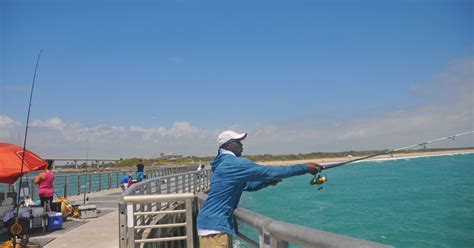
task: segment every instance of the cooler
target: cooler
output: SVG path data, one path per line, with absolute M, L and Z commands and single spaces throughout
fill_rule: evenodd
M 46 215 L 48 215 L 48 230 L 51 231 L 57 230 L 61 229 L 62 225 L 62 219 L 63 221 L 62 214 L 59 212 L 50 212 Z
M 92 218 L 96 218 L 97 216 L 97 210 L 96 205 L 83 205 L 78 207 L 79 213 L 79 217 L 82 219 Z

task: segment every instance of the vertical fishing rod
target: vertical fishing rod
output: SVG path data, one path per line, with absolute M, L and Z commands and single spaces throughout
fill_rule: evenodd
M 332 163 L 324 165 L 318 164 L 320 171 L 337 167 L 347 164 L 379 156 L 388 154 L 392 154 L 395 152 L 410 149 L 408 148 L 421 147 L 425 148 L 429 144 L 434 143 L 445 140 L 454 140 L 455 137 L 457 137 L 472 133 L 474 132 L 474 131 L 470 131 L 454 135 L 449 136 L 428 141 L 399 148 L 391 150 L 386 150 L 382 152 L 355 159 L 343 162 Z M 318 185 L 322 184 L 327 181 L 327 177 L 318 173 L 314 177 L 310 182 L 311 185 Z
M 20 177 L 18 194 L 17 201 L 17 206 L 19 206 L 19 198 L 21 191 L 23 172 L 24 164 L 26 149 L 27 142 L 27 138 L 29 123 L 30 114 L 32 99 L 36 76 L 39 63 L 41 55 L 43 50 L 41 49 L 38 55 L 37 59 L 33 78 L 32 83 L 30 94 L 28 111 L 27 116 L 25 132 L 24 140 L 23 145 L 23 152 L 21 164 Z M 17 207 L 17 214 L 18 216 L 19 207 Z
M 19 208 L 20 202 L 20 197 L 22 186 L 23 171 L 26 151 L 27 139 L 28 130 L 29 124 L 30 113 L 32 100 L 35 81 L 38 67 L 40 58 L 42 53 L 42 49 L 41 49 L 38 55 L 35 68 L 30 94 L 28 111 L 27 116 L 25 132 L 23 147 L 23 151 L 21 165 L 20 176 L 16 206 L 16 219 L 14 224 L 10 227 L 10 231 L 13 236 L 13 247 L 17 247 L 17 236 L 23 231 L 23 227 L 18 222 Z

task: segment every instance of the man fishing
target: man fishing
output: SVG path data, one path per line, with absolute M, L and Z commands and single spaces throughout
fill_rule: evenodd
M 144 172 L 144 168 L 143 159 L 140 159 L 136 166 L 137 167 L 136 176 L 136 180 L 139 182 L 146 178 L 146 174 Z
M 128 172 L 121 178 L 120 182 L 122 190 L 126 190 L 128 186 L 128 185 L 132 179 L 132 173 L 130 172 Z
M 211 184 L 207 199 L 197 218 L 197 224 L 200 247 L 232 247 L 232 235 L 236 235 L 236 224 L 233 215 L 234 210 L 237 208 L 241 195 L 243 191 L 256 191 L 264 188 L 270 185 L 276 185 L 281 179 L 308 173 L 315 174 L 320 171 L 320 166 L 314 163 L 300 164 L 289 166 L 265 166 L 259 165 L 248 159 L 241 157 L 243 149 L 243 145 L 241 141 L 246 138 L 247 133 L 237 133 L 233 131 L 224 131 L 218 137 L 217 141 L 219 148 L 215 160 L 211 162 L 212 170 Z

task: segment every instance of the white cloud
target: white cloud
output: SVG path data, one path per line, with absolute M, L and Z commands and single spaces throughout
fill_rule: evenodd
M 20 123 L 21 122 L 15 121 L 9 117 L 8 116 L 0 115 L 0 128 L 8 128 L 17 127 L 21 125 Z
M 89 157 L 157 157 L 161 153 L 178 153 L 186 155 L 213 155 L 217 151 L 216 138 L 219 132 L 228 129 L 248 132 L 249 136 L 244 143 L 244 154 L 260 154 L 269 153 L 274 154 L 303 153 L 319 151 L 333 151 L 379 149 L 392 149 L 474 129 L 473 104 L 473 87 L 474 81 L 473 60 L 465 60 L 453 64 L 429 82 L 420 83 L 419 89 L 415 87 L 414 91 L 420 94 L 429 94 L 432 101 L 421 106 L 387 112 L 377 116 L 346 119 L 307 119 L 284 123 L 262 124 L 235 124 L 218 130 L 199 128 L 186 121 L 177 121 L 169 127 L 144 127 L 133 125 L 128 127 L 108 125 L 87 126 L 79 122 L 65 123 L 58 117 L 32 121 L 28 142 L 30 148 L 45 157 L 85 157 L 87 153 Z M 0 116 L 0 140 L 10 140 L 12 135 L 10 129 L 20 127 L 21 123 L 12 119 L 8 116 Z M 445 147 L 456 146 L 474 146 L 473 134 L 461 137 L 454 142 L 443 142 L 438 145 Z
M 189 135 L 192 136 L 193 134 L 197 134 L 201 131 L 197 128 L 195 128 L 191 126 L 188 122 L 175 122 L 169 131 L 169 134 L 176 137 L 180 137 Z
M 46 120 L 36 120 L 31 123 L 31 127 L 43 127 L 47 128 L 60 129 L 64 128 L 64 125 L 61 119 L 57 117 L 53 117 Z
M 87 145 L 90 150 L 88 156 L 111 157 L 157 157 L 161 153 L 180 153 L 188 155 L 205 155 L 214 149 L 214 142 L 208 140 L 214 140 L 214 133 L 209 132 L 192 126 L 187 122 L 175 122 L 169 129 L 162 127 L 147 128 L 136 126 L 127 127 L 108 125 L 101 125 L 90 127 L 77 122 L 68 124 L 63 122 L 60 118 L 55 117 L 44 120 L 33 120 L 30 128 L 28 140 L 29 148 L 46 157 L 57 157 L 74 156 L 85 157 L 87 152 Z M 0 121 L 0 140 L 10 140 L 9 127 L 16 122 L 7 116 L 1 116 Z
M 9 116 L 0 115 L 0 142 L 9 142 L 19 144 L 23 141 L 18 141 L 21 139 L 19 131 L 19 127 L 21 127 L 21 123 L 12 119 L 13 118 L 7 117 Z

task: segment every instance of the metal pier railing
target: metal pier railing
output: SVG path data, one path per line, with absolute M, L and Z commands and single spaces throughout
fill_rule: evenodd
M 157 208 L 153 210 L 155 208 L 150 208 L 149 211 L 139 212 L 141 211 L 134 212 L 133 207 L 127 208 L 127 216 L 137 217 L 137 220 L 141 217 L 145 216 L 152 221 L 148 224 L 144 221 L 137 221 L 137 225 L 131 225 L 135 222 L 131 221 L 127 224 L 129 228 L 133 228 L 137 231 L 141 230 L 145 233 L 149 234 L 152 232 L 162 234 L 158 237 L 152 238 L 147 238 L 147 237 L 139 239 L 132 238 L 133 232 L 126 233 L 128 237 L 130 234 L 129 243 L 126 245 L 132 247 L 137 245 L 149 243 L 155 243 L 159 244 L 165 242 L 185 240 L 188 248 L 193 248 L 193 242 L 194 238 L 193 229 L 193 202 L 196 196 L 192 193 L 183 193 L 181 194 L 145 195 L 129 196 L 123 196 L 123 202 L 129 206 L 128 204 L 156 204 Z M 184 228 L 185 232 L 180 233 L 179 235 L 171 236 L 164 234 L 174 234 L 166 231 L 172 228 Z M 161 219 L 165 217 L 172 223 L 159 224 Z
M 211 173 L 209 169 L 150 179 L 135 185 L 126 190 L 119 201 L 119 224 L 120 248 L 145 247 L 168 248 L 199 247 L 196 234 L 195 225 L 192 221 L 196 217 L 199 210 L 207 197 L 203 192 L 209 188 Z M 259 236 L 254 236 L 239 232 L 238 236 L 246 243 L 246 247 L 279 248 L 288 248 L 292 243 L 304 247 L 340 248 L 345 247 L 391 247 L 373 242 L 322 231 L 312 228 L 287 223 L 275 220 L 238 207 L 234 214 L 239 225 L 244 225 L 257 232 Z M 188 228 L 194 226 L 193 231 Z
M 60 175 L 56 173 L 54 184 L 55 193 L 59 196 L 68 195 L 66 196 L 80 195 L 84 193 L 89 193 L 118 188 L 120 187 L 119 181 L 128 170 L 123 171 L 103 172 L 95 173 L 91 172 L 87 173 L 73 173 L 66 175 Z M 191 171 L 195 171 L 198 165 L 182 165 L 178 166 L 173 166 L 150 168 L 144 171 L 148 178 L 153 178 L 176 174 Z M 34 184 L 34 179 L 30 178 L 28 188 L 33 200 L 39 199 L 37 193 L 37 188 L 39 186 Z
M 124 192 L 119 200 L 119 243 L 121 248 L 128 247 L 171 247 L 175 248 L 190 247 L 197 247 L 195 241 L 194 228 L 188 229 L 194 226 L 193 221 L 196 211 L 195 197 L 194 192 L 202 192 L 209 188 L 210 182 L 210 170 L 202 170 L 165 176 L 147 180 L 133 185 Z
M 328 232 L 321 231 L 317 229 L 302 226 L 274 220 L 270 218 L 242 208 L 238 208 L 233 212 L 239 226 L 245 225 L 259 234 L 258 239 L 240 231 L 237 236 L 247 243 L 249 247 L 289 248 L 289 244 L 295 244 L 304 247 L 333 248 L 375 248 L 392 247 L 369 241 L 350 237 Z M 207 194 L 199 193 L 197 196 L 198 205 L 202 205 L 207 198 Z

